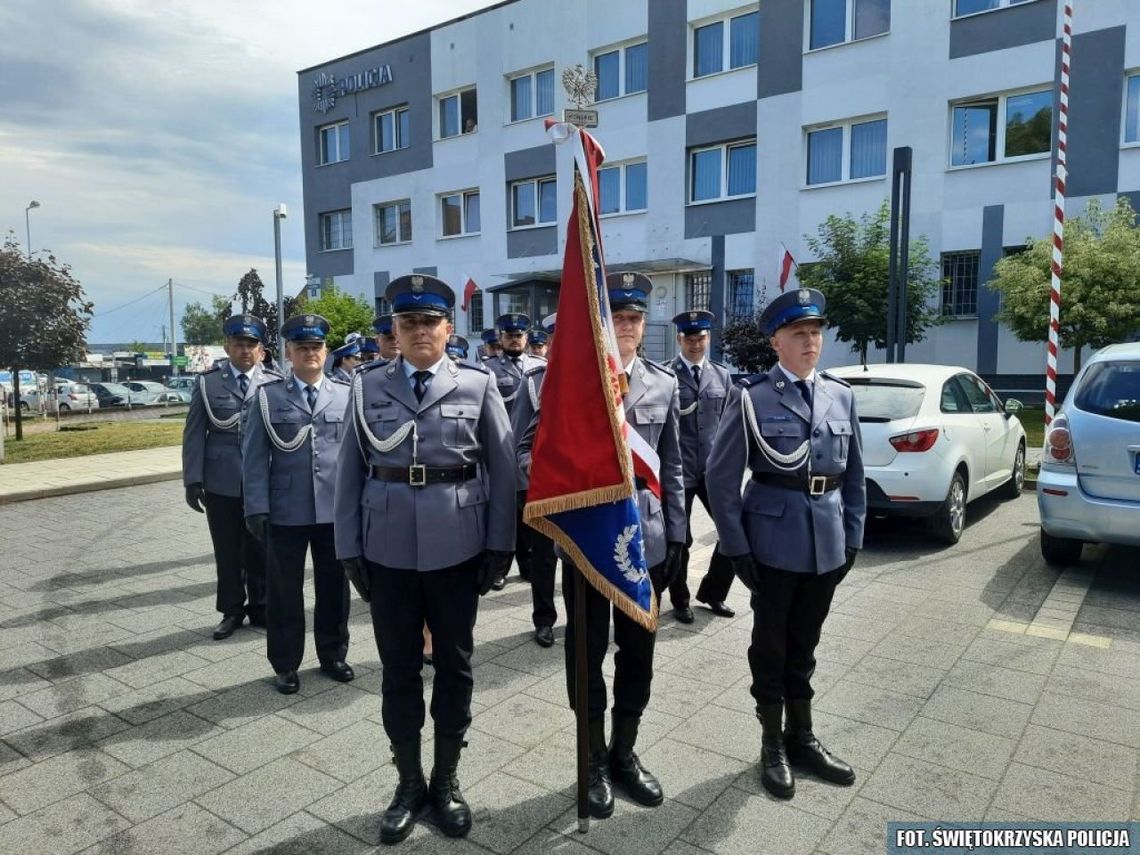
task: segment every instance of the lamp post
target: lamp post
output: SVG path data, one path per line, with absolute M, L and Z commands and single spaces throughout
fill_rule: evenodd
M 282 365 L 284 358 L 281 330 L 284 322 L 283 311 L 283 285 L 282 266 L 280 221 L 287 217 L 286 203 L 281 203 L 273 211 L 274 238 L 275 250 L 276 295 L 277 303 L 277 352 L 276 357 Z
M 30 261 L 31 253 L 30 228 L 30 210 L 41 206 L 39 202 L 33 199 L 25 209 L 26 227 L 26 232 L 27 242 L 26 247 L 27 257 Z

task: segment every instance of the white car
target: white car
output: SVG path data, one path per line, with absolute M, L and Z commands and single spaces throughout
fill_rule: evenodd
M 1111 345 L 1098 351 L 1082 368 L 1046 433 L 1037 493 L 1041 527 L 1040 543 L 1043 556 L 1050 564 L 1073 564 L 1079 560 L 1084 541 L 1140 546 L 1140 343 Z
M 58 404 L 59 412 L 97 410 L 99 406 L 97 397 L 86 385 L 72 382 L 57 382 L 42 393 L 36 389 L 25 391 L 21 389 L 21 406 L 24 411 L 43 411 L 54 413 Z
M 1014 399 L 1003 404 L 983 380 L 966 368 L 928 364 L 884 364 L 831 369 L 827 372 L 845 380 L 853 387 L 861 431 L 869 513 L 929 517 L 933 533 L 945 543 L 955 544 L 964 532 L 967 504 L 996 489 L 1009 499 L 1020 495 L 1025 479 L 1026 437 L 1020 421 L 1013 416 L 1022 406 Z

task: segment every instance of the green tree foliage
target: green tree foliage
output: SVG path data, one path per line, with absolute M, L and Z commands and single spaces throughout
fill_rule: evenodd
M 299 310 L 323 316 L 330 322 L 330 333 L 327 340 L 329 348 L 333 349 L 342 345 L 348 333 L 359 332 L 367 336 L 372 335 L 372 321 L 374 317 L 374 308 L 365 298 L 345 293 L 336 286 L 321 288 L 320 298 L 305 300 Z
M 87 300 L 79 281 L 74 278 L 68 265 L 59 263 L 53 254 L 28 259 L 10 232 L 0 250 L 0 365 L 12 368 L 15 400 L 19 400 L 19 370 L 24 369 L 49 371 L 80 359 L 86 347 L 86 336 L 93 313 L 93 304 Z M 16 407 L 16 440 L 23 437 L 20 409 Z
M 1100 348 L 1126 339 L 1140 328 L 1140 234 L 1134 210 L 1126 197 L 1120 197 L 1113 208 L 1105 211 L 1096 199 L 1090 201 L 1083 215 L 1067 219 L 1065 224 L 1059 336 L 1061 345 L 1074 351 L 1075 365 L 1079 370 L 1082 347 Z M 998 317 L 1022 341 L 1047 341 L 1048 335 L 1051 276 L 1052 238 L 1050 234 L 1039 239 L 1028 239 L 1026 251 L 1008 256 L 996 263 L 989 286 L 1002 294 L 1002 305 Z
M 223 343 L 222 326 L 223 320 L 231 313 L 231 304 L 228 298 L 220 296 L 213 296 L 211 302 L 209 309 L 196 302 L 192 302 L 186 305 L 180 324 L 183 332 L 183 341 L 188 344 L 205 345 L 218 345 Z
M 777 356 L 768 337 L 761 332 L 760 316 L 768 300 L 762 299 L 760 306 L 752 317 L 738 319 L 727 325 L 722 332 L 722 344 L 725 356 L 741 372 L 752 373 L 766 371 L 776 364 Z
M 857 220 L 850 215 L 828 217 L 819 227 L 817 237 L 805 236 L 809 247 L 818 260 L 800 267 L 797 275 L 802 286 L 819 289 L 826 297 L 828 322 L 840 341 L 847 342 L 865 365 L 870 346 L 885 348 L 887 335 L 890 208 L 885 200 L 875 212 L 865 214 Z M 922 341 L 928 329 L 941 321 L 935 302 L 940 282 L 924 236 L 911 241 L 908 264 L 906 338 L 907 344 Z
M 265 322 L 267 330 L 267 347 L 280 358 L 281 355 L 277 340 L 278 323 L 275 293 L 271 295 L 272 302 L 264 297 L 264 285 L 256 269 L 252 268 L 240 280 L 235 294 L 232 300 L 240 305 L 240 312 L 254 314 Z M 285 295 L 283 299 L 284 316 L 286 320 L 298 311 L 299 302 L 296 298 Z M 221 319 L 229 318 L 232 313 L 227 309 Z

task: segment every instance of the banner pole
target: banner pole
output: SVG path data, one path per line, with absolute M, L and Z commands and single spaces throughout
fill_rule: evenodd
M 588 795 L 589 749 L 588 696 L 586 602 L 588 588 L 583 572 L 575 566 L 574 579 L 574 613 L 572 617 L 575 628 L 575 708 L 577 739 L 577 809 L 579 833 L 587 833 L 589 829 Z

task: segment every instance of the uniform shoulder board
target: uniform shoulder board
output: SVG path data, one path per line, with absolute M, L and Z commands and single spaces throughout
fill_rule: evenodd
M 742 378 L 735 384 L 744 388 L 748 388 L 763 382 L 767 379 L 767 374 L 755 374 Z
M 363 363 L 354 370 L 362 372 L 373 370 L 382 366 L 390 364 L 391 360 L 384 360 L 378 359 Z
M 528 377 L 532 376 L 536 376 L 541 374 L 546 371 L 547 365 L 543 364 L 541 365 L 535 366 L 525 371 L 523 375 Z
M 643 363 L 652 369 L 657 370 L 671 377 L 676 377 L 675 371 L 668 365 L 652 361 L 644 358 Z
M 268 386 L 283 382 L 285 378 L 281 375 L 277 374 L 270 374 L 269 372 L 265 372 L 268 378 L 259 385 L 264 386 Z
M 222 364 L 215 363 L 215 364 L 199 373 L 205 375 L 216 373 L 220 371 L 222 367 Z
M 275 368 L 268 368 L 262 367 L 262 372 L 266 375 L 279 379 L 283 379 L 284 375 L 279 371 Z
M 478 365 L 462 361 L 454 363 L 461 369 L 475 370 L 485 374 L 490 374 L 491 372 L 489 368 L 482 364 Z
M 337 384 L 345 386 L 349 386 L 352 385 L 350 381 L 338 376 L 329 376 L 328 379 Z
M 826 371 L 820 371 L 820 375 L 843 386 L 850 388 L 850 383 L 841 378 L 831 374 Z
M 709 363 L 714 366 L 731 372 L 731 370 L 728 365 L 722 362 L 717 361 L 713 360 L 709 360 Z

